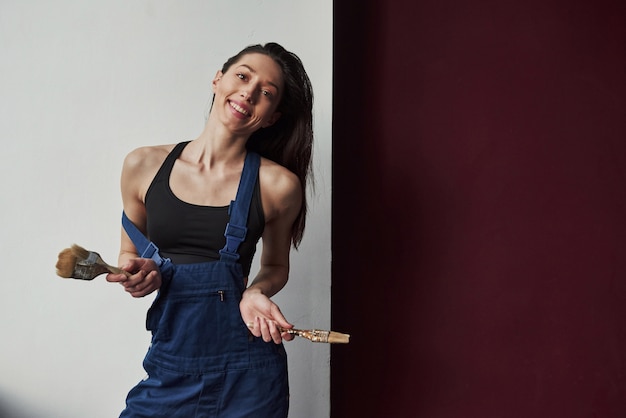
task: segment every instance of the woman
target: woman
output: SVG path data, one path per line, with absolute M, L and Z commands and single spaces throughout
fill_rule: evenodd
M 147 317 L 147 327 L 152 333 L 152 343 L 144 361 L 148 377 L 130 391 L 122 417 L 287 417 L 289 399 L 286 356 L 282 341 L 294 338 L 281 330 L 293 327 L 270 298 L 283 288 L 288 279 L 290 247 L 299 245 L 305 225 L 307 177 L 309 173 L 312 145 L 312 91 L 309 79 L 298 57 L 274 43 L 248 47 L 227 61 L 212 81 L 213 102 L 204 130 L 196 140 L 177 144 L 139 148 L 128 155 L 124 162 L 121 181 L 124 215 L 119 263 L 130 275 L 107 275 L 107 281 L 120 283 L 135 298 L 159 291 Z M 248 286 L 248 276 L 257 241 L 263 237 L 259 272 Z

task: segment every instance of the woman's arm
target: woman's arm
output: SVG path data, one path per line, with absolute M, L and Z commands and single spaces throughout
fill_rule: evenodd
M 145 194 L 153 177 L 167 154 L 167 148 L 161 147 L 146 147 L 133 150 L 124 160 L 121 179 L 121 187 L 123 206 L 125 212 L 129 219 L 145 234 L 146 228 Z M 125 230 L 122 227 L 121 234 L 120 252 L 118 262 L 122 269 L 131 273 L 131 277 L 121 274 L 109 274 L 106 279 L 110 282 L 117 282 L 123 285 L 126 291 L 134 297 L 144 297 L 161 287 L 161 277 L 160 272 L 153 260 L 139 258 L 135 247 Z
M 266 221 L 262 239 L 262 249 L 259 272 L 250 285 L 244 292 L 240 307 L 243 320 L 251 326 L 252 333 L 268 342 L 272 340 L 276 343 L 280 343 L 282 339 L 291 340 L 293 336 L 286 333 L 281 333 L 277 326 L 288 329 L 293 327 L 285 318 L 276 304 L 269 299 L 280 291 L 288 281 L 292 226 L 299 212 L 302 201 L 300 184 L 296 176 L 282 167 L 264 160 L 261 169 L 260 175 L 262 198 Z

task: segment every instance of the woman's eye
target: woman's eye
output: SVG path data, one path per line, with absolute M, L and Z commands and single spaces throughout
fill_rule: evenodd
M 271 97 L 272 95 L 270 91 L 266 90 L 262 90 L 262 94 L 265 96 Z
M 240 73 L 237 73 L 236 76 L 240 79 L 244 80 L 245 78 L 244 74 Z

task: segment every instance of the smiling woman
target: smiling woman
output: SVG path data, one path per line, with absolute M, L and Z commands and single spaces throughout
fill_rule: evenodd
M 147 317 L 148 328 L 152 333 L 152 343 L 144 361 L 148 376 L 129 393 L 122 417 L 154 417 L 233 416 L 286 417 L 288 412 L 289 396 L 286 353 L 281 341 L 294 339 L 287 331 L 293 327 L 270 298 L 282 289 L 288 280 L 290 247 L 299 245 L 304 230 L 306 211 L 306 187 L 310 166 L 312 139 L 312 88 L 299 58 L 276 43 L 249 47 L 228 61 L 213 79 L 213 104 L 203 132 L 194 140 L 175 144 L 139 148 L 128 155 L 124 163 L 121 183 L 124 211 L 119 264 L 129 274 L 108 274 L 107 281 L 121 284 L 132 297 L 141 297 L 159 291 Z M 248 277 L 257 242 L 263 237 L 259 272 L 248 286 Z

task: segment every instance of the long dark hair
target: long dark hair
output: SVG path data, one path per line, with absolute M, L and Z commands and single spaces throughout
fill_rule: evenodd
M 254 132 L 249 138 L 246 146 L 249 151 L 253 151 L 283 166 L 298 176 L 301 185 L 303 200 L 300 212 L 292 227 L 292 242 L 295 248 L 300 244 L 305 227 L 307 208 L 306 191 L 307 183 L 312 177 L 311 163 L 313 139 L 313 98 L 312 85 L 300 59 L 277 43 L 268 43 L 249 46 L 227 60 L 222 69 L 222 73 L 226 72 L 232 65 L 245 55 L 253 53 L 259 53 L 269 56 L 281 67 L 284 81 L 284 90 L 277 111 L 281 113 L 281 117 L 272 125 Z

